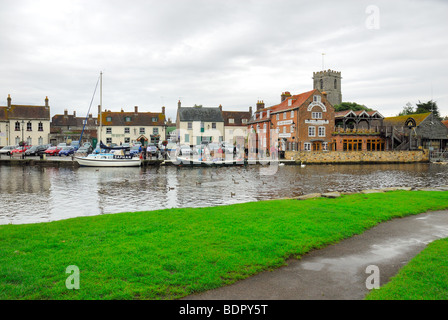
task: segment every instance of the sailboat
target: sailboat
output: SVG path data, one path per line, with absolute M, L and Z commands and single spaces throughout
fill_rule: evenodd
M 100 150 L 104 149 L 109 152 L 94 154 L 90 154 L 84 157 L 74 157 L 75 161 L 77 161 L 80 166 L 97 167 L 132 167 L 141 166 L 142 161 L 140 157 L 127 154 L 125 154 L 125 151 L 129 151 L 127 147 L 108 147 L 103 144 L 101 140 L 102 126 L 102 71 L 100 74 L 100 109 L 99 107 L 100 129 L 99 131 L 100 135 Z M 82 135 L 80 139 L 81 142 Z

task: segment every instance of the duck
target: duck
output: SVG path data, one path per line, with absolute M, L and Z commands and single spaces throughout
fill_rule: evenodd
M 307 165 L 303 164 L 303 162 L 302 160 L 301 163 L 301 167 L 303 168 Z

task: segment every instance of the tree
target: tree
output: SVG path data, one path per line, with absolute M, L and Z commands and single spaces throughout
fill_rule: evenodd
M 366 106 L 358 104 L 355 102 L 341 102 L 343 103 L 334 106 L 334 108 L 336 112 L 341 111 L 351 110 L 356 111 L 364 110 L 367 111 L 374 111 L 371 109 L 366 107 Z
M 430 101 L 424 103 L 419 101 L 420 102 L 416 104 L 417 108 L 415 113 L 417 114 L 422 113 L 432 112 L 436 118 L 441 119 L 437 104 L 435 101 L 431 100 L 428 100 Z
M 400 116 L 406 115 L 419 114 L 433 112 L 434 116 L 439 119 L 441 120 L 441 119 L 437 104 L 435 101 L 431 100 L 427 102 L 421 102 L 419 99 L 419 103 L 416 104 L 416 106 L 415 111 L 413 107 L 410 103 L 407 103 L 405 107 L 403 107 L 403 110 L 397 115 Z
M 415 112 L 412 105 L 408 102 L 403 108 L 403 110 L 397 115 L 400 116 L 414 114 Z

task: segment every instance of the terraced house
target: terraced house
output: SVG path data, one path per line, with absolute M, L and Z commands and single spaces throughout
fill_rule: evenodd
M 99 126 L 97 135 L 99 140 L 108 145 L 113 144 L 119 145 L 125 143 L 131 143 L 141 142 L 145 145 L 149 143 L 158 143 L 166 139 L 166 132 L 165 109 L 166 108 L 162 107 L 162 112 L 158 113 L 152 112 L 138 112 L 138 106 L 134 106 L 134 112 L 125 112 L 122 108 L 120 112 L 113 112 L 110 110 L 98 110 L 98 122 Z
M 29 145 L 40 145 L 49 143 L 50 125 L 50 109 L 48 96 L 45 99 L 45 105 L 41 106 L 27 105 L 20 105 L 12 104 L 12 99 L 10 95 L 8 95 L 6 106 L 0 106 L 0 146 L 13 145 L 17 145 L 22 141 L 26 142 Z

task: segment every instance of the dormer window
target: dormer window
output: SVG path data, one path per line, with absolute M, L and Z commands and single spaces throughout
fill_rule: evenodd
M 288 99 L 288 106 L 292 106 L 292 99 Z
M 109 122 L 113 121 L 112 120 L 112 117 L 108 116 L 107 118 L 106 116 L 106 121 Z
M 131 122 L 131 117 L 127 116 L 126 118 L 125 116 L 125 121 L 127 122 Z

